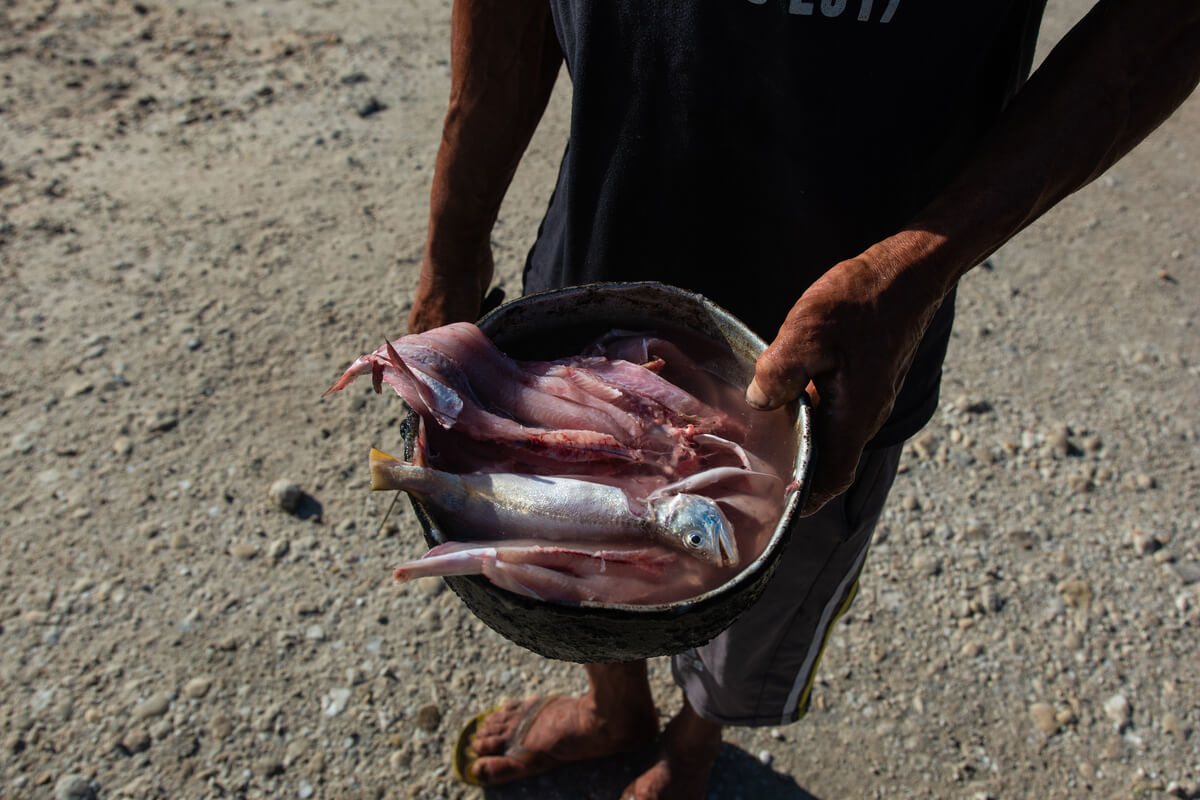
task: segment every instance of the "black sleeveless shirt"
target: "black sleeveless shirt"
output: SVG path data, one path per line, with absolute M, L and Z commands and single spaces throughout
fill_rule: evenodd
M 525 292 L 608 280 L 658 280 L 704 294 L 746 322 L 769 342 L 801 293 L 825 271 L 898 230 L 935 194 L 1029 73 L 1043 0 L 551 0 L 556 28 L 573 84 L 571 131 L 559 178 L 525 270 Z M 953 295 L 945 300 L 923 342 L 889 421 L 873 444 L 898 443 L 924 425 L 936 409 L 939 381 L 953 314 Z

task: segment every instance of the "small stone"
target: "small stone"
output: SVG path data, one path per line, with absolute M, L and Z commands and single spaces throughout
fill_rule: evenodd
M 1067 429 L 1063 426 L 1052 431 L 1046 436 L 1045 443 L 1047 447 L 1053 455 L 1061 457 L 1067 456 L 1070 452 L 1071 446 Z
M 191 679 L 183 687 L 182 692 L 185 697 L 192 699 L 198 699 L 202 698 L 207 694 L 211 687 L 211 678 L 201 676 Z
M 1126 697 L 1122 694 L 1116 694 L 1104 702 L 1103 708 L 1106 715 L 1120 730 L 1128 725 L 1131 720 L 1132 712 L 1130 705 Z
M 273 561 L 277 561 L 284 557 L 290 550 L 290 542 L 286 539 L 279 539 L 272 542 L 268 549 L 268 557 Z
M 240 542 L 232 545 L 229 550 L 231 555 L 240 560 L 250 560 L 256 557 L 260 551 L 256 544 L 245 542 Z
M 266 778 L 274 777 L 284 773 L 286 768 L 283 762 L 276 758 L 266 758 L 259 762 L 257 769 L 258 774 Z
M 1058 584 L 1057 589 L 1063 596 L 1064 600 L 1068 606 L 1082 610 L 1087 610 L 1090 606 L 1092 599 L 1092 593 L 1089 585 L 1084 580 L 1064 580 Z
M 759 762 L 765 766 L 769 766 L 772 762 L 773 758 L 771 753 L 764 749 L 759 752 L 758 757 Z
M 313 797 L 315 791 L 312 785 L 306 781 L 301 781 L 299 784 L 297 793 L 300 800 L 308 800 Z
M 132 440 L 126 436 L 118 436 L 114 441 L 112 447 L 114 452 L 119 456 L 128 456 L 132 452 L 133 446 Z
M 151 743 L 151 739 L 150 735 L 146 729 L 141 727 L 137 727 L 128 731 L 121 740 L 120 745 L 127 751 L 131 753 L 137 753 L 148 749 Z
M 352 690 L 349 688 L 334 688 L 329 691 L 323 709 L 324 715 L 332 717 L 341 714 L 347 707 L 352 696 Z
M 1172 563 L 1168 568 L 1179 580 L 1184 586 L 1200 582 L 1200 562 L 1192 561 L 1179 561 L 1181 562 Z
M 235 651 L 238 646 L 238 641 L 236 635 L 230 634 L 218 642 L 216 646 L 218 650 L 225 652 Z
M 1155 479 L 1148 475 L 1143 473 L 1140 473 L 1134 476 L 1133 481 L 1134 487 L 1140 491 L 1146 491 L 1156 487 L 1156 483 Z
M 417 711 L 416 718 L 416 725 L 421 729 L 428 732 L 432 732 L 436 730 L 440 724 L 442 716 L 439 707 L 435 704 L 428 704 L 423 706 Z
M 180 532 L 174 532 L 169 536 L 171 549 L 176 550 L 180 550 L 186 548 L 187 544 L 186 536 Z
M 64 393 L 65 397 L 70 398 L 78 397 L 89 393 L 94 390 L 94 384 L 90 381 L 86 379 L 80 379 L 68 384 Z
M 186 346 L 188 350 L 193 351 L 199 350 L 203 345 L 203 340 L 193 337 L 186 340 Z
M 968 658 L 973 658 L 978 656 L 982 653 L 984 649 L 983 645 L 976 641 L 969 641 L 963 645 L 961 651 L 964 656 Z
M 305 635 L 306 639 L 317 642 L 324 641 L 326 637 L 325 630 L 319 625 L 315 624 L 309 626 L 306 630 Z
M 1163 715 L 1161 724 L 1164 732 L 1177 738 L 1181 739 L 1186 738 L 1188 732 L 1186 726 L 1178 715 L 1172 711 L 1168 711 Z
M 912 566 L 919 574 L 929 576 L 936 576 L 941 572 L 942 566 L 940 559 L 927 553 L 919 552 L 912 558 Z
M 920 504 L 916 497 L 911 495 L 906 495 L 901 498 L 901 507 L 906 511 L 915 511 L 920 509 Z
M 169 718 L 164 718 L 155 723 L 150 729 L 150 734 L 155 741 L 161 741 L 167 738 L 174 730 L 174 722 Z
M 1148 555 L 1153 553 L 1161 547 L 1161 544 L 1156 537 L 1137 528 L 1131 529 L 1131 541 L 1136 552 L 1140 555 Z
M 147 415 L 143 420 L 143 425 L 148 432 L 166 432 L 175 428 L 178 424 L 179 420 L 179 416 L 177 411 L 173 409 L 158 409 Z
M 85 776 L 72 773 L 68 773 L 59 778 L 54 787 L 54 800 L 94 800 L 97 796 L 94 788 Z
M 1040 731 L 1047 734 L 1053 734 L 1057 732 L 1060 727 L 1053 708 L 1049 704 L 1043 703 L 1035 703 L 1029 707 L 1029 713 L 1034 722 L 1035 726 Z
M 148 698 L 136 706 L 133 712 L 134 718 L 138 720 L 146 720 L 160 716 L 164 714 L 169 710 L 170 704 L 170 697 L 164 693 L 159 693 Z
M 1068 708 L 1059 711 L 1055 714 L 1055 718 L 1060 725 L 1066 726 L 1075 724 L 1077 721 L 1077 715 L 1073 709 Z
M 11 448 L 15 453 L 22 454 L 27 454 L 33 451 L 35 444 L 33 437 L 26 433 L 22 433 L 13 436 L 11 440 Z
M 303 492 L 299 485 L 286 479 L 281 478 L 272 484 L 269 491 L 271 497 L 280 507 L 289 512 L 294 511 L 298 506 L 303 496 Z
M 213 738 L 219 741 L 226 739 L 230 736 L 234 728 L 233 723 L 228 716 L 218 713 L 211 718 L 209 724 L 209 731 Z
M 85 722 L 92 724 L 98 723 L 104 718 L 102 713 L 97 707 L 89 707 L 83 714 Z

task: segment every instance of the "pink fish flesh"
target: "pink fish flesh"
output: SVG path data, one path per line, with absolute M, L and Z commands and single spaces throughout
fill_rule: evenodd
M 618 462 L 644 464 L 651 462 L 665 474 L 677 474 L 681 464 L 695 464 L 701 457 L 691 440 L 700 433 L 741 438 L 745 431 L 741 424 L 638 364 L 592 356 L 565 359 L 555 362 L 518 362 L 503 355 L 477 327 L 469 323 L 457 323 L 395 340 L 356 360 L 325 394 L 342 389 L 359 375 L 370 374 L 377 390 L 386 382 L 424 419 L 478 441 L 509 448 L 518 462 L 529 452 L 537 459 L 564 462 Z
M 669 602 L 696 595 L 703 589 L 706 566 L 673 550 L 657 546 L 609 548 L 518 541 L 505 543 L 451 542 L 434 547 L 422 558 L 395 567 L 394 576 L 399 583 L 420 577 L 481 574 L 502 588 L 542 600 L 573 603 L 594 602 L 629 604 L 648 604 Z

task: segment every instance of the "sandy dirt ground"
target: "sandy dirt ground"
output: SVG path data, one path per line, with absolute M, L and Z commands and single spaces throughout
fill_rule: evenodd
M 526 653 L 480 625 L 440 583 L 393 588 L 388 566 L 423 551 L 409 510 L 379 529 L 386 502 L 367 491 L 366 450 L 395 444 L 401 405 L 364 387 L 319 399 L 350 358 L 403 331 L 423 241 L 429 179 L 447 93 L 449 4 L 441 0 L 295 0 L 259 4 L 209 0 L 10 0 L 0 5 L 0 662 L 0 798 L 483 797 L 447 774 L 448 747 L 462 721 L 504 696 L 581 688 L 581 670 Z M 1132 798 L 1200 796 L 1200 225 L 1200 104 L 1195 97 L 1133 154 L 965 278 L 940 410 L 909 447 L 854 608 L 832 636 L 805 721 L 779 729 L 730 730 L 711 783 L 710 798 Z M 513 295 L 566 138 L 569 85 L 563 78 L 494 232 L 499 282 Z M 612 798 L 648 754 L 567 769 L 487 797 Z M 1088 6 L 1081 0 L 1052 1 L 1043 33 L 1043 52 Z M 650 666 L 664 714 L 678 705 L 664 660 Z M 282 478 L 306 493 L 294 512 L 282 510 L 269 491 Z

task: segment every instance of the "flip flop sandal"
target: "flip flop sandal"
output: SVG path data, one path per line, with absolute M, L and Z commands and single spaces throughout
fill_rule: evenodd
M 526 709 L 514 729 L 507 748 L 503 753 L 491 754 L 485 757 L 505 757 L 516 761 L 524 767 L 519 777 L 497 782 L 487 782 L 476 777 L 473 773 L 474 764 L 483 757 L 471 748 L 471 741 L 486 719 L 494 713 L 503 709 L 505 704 L 498 705 L 477 715 L 469 721 L 459 733 L 453 750 L 453 769 L 455 777 L 467 784 L 482 787 L 492 786 L 543 773 L 560 765 L 561 761 L 548 753 L 531 750 L 523 745 L 524 739 L 535 720 L 547 705 L 563 695 L 550 695 L 535 699 Z

